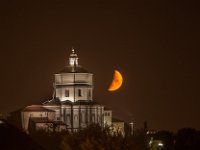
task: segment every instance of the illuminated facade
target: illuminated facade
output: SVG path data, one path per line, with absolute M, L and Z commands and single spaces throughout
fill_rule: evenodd
M 68 65 L 64 67 L 64 69 L 54 75 L 55 80 L 54 81 L 54 89 L 53 98 L 45 102 L 41 105 L 34 105 L 28 106 L 20 111 L 22 127 L 27 133 L 33 132 L 40 129 L 47 131 L 58 131 L 58 132 L 67 130 L 71 132 L 79 130 L 88 126 L 91 124 L 98 124 L 103 127 L 106 124 L 110 126 L 112 125 L 112 110 L 104 110 L 104 106 L 97 103 L 93 100 L 93 74 L 90 73 L 78 64 L 78 57 L 72 48 L 72 51 L 69 57 L 69 61 Z
M 61 121 L 66 124 L 68 130 L 78 130 L 82 128 L 84 128 L 93 123 L 100 124 L 98 125 L 103 125 L 103 112 L 104 108 L 102 105 L 98 104 L 93 101 L 93 74 L 90 73 L 78 64 L 78 57 L 72 48 L 72 53 L 70 54 L 69 61 L 69 65 L 67 66 L 62 70 L 58 73 L 55 74 L 54 90 L 55 92 L 52 100 L 45 102 L 43 106 L 44 107 L 51 110 L 55 111 L 55 116 L 54 120 L 57 121 Z
M 55 75 L 55 80 L 54 84 L 55 92 L 55 97 L 59 99 L 62 102 L 71 101 L 69 102 L 86 101 L 92 101 L 93 99 L 93 74 L 90 73 L 78 64 L 78 58 L 73 49 L 72 48 L 72 53 L 70 54 L 69 61 L 69 65 L 67 66 L 60 72 L 56 74 Z

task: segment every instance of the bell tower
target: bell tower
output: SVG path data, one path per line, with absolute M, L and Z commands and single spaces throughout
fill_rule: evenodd
M 71 101 L 69 102 L 86 101 L 92 101 L 93 97 L 93 74 L 90 73 L 81 66 L 78 63 L 78 57 L 73 48 L 69 57 L 69 61 L 68 65 L 64 67 L 64 69 L 60 71 L 61 72 L 55 74 L 55 80 L 54 84 L 55 92 L 55 97 L 59 99 L 62 102 Z

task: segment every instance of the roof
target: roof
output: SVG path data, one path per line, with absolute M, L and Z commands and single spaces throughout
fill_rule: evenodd
M 57 98 L 54 99 L 50 101 L 45 102 L 44 105 L 96 105 L 94 104 L 99 105 L 101 104 L 98 104 L 98 103 L 91 100 L 79 100 L 75 102 L 72 102 L 68 100 L 64 101 L 61 101 Z
M 44 102 L 43 104 L 48 106 L 49 105 L 71 105 L 72 103 L 72 102 L 68 100 L 64 101 L 60 101 L 59 98 L 54 98 L 56 99 L 53 99 L 49 101 Z
M 67 100 L 65 101 L 59 102 L 63 105 L 70 105 L 74 103 L 68 100 Z
M 44 102 L 43 105 L 61 105 L 61 103 L 59 99 L 57 98 L 53 98 L 55 99 L 49 100 Z
M 70 66 L 66 66 L 58 73 L 88 73 L 88 71 L 81 66 L 80 65 L 76 66 L 72 66 L 68 65 Z
M 33 112 L 39 112 L 37 111 L 42 112 L 55 112 L 55 111 L 45 108 L 41 105 L 33 105 L 25 107 L 22 111 L 25 111 L 30 112 L 28 111 Z
M 91 100 L 79 100 L 73 103 L 76 105 L 92 105 L 99 104 Z

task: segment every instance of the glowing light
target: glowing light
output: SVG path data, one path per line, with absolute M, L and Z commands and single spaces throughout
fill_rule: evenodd
M 163 147 L 163 143 L 159 142 L 161 143 L 158 143 L 158 147 L 159 146 Z
M 120 88 L 122 84 L 123 80 L 121 73 L 119 71 L 115 70 L 113 80 L 109 88 L 108 87 L 108 91 L 114 91 Z

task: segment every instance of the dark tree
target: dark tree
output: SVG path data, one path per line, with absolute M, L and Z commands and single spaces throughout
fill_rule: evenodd
M 0 128 L 0 149 L 3 150 L 24 150 L 22 149 L 30 150 L 44 150 L 44 148 L 40 145 L 38 144 L 24 132 L 23 132 L 19 129 L 11 125 L 4 120 L 3 122 L 1 119 Z
M 184 128 L 179 130 L 176 136 L 176 141 L 175 146 L 176 150 L 199 150 L 200 148 L 200 137 L 199 132 L 194 129 L 190 128 Z
M 172 132 L 163 130 L 164 131 L 160 131 L 153 135 L 153 139 L 156 140 L 160 140 L 162 141 L 164 146 L 163 147 L 162 149 L 165 150 L 174 150 L 174 134 Z

